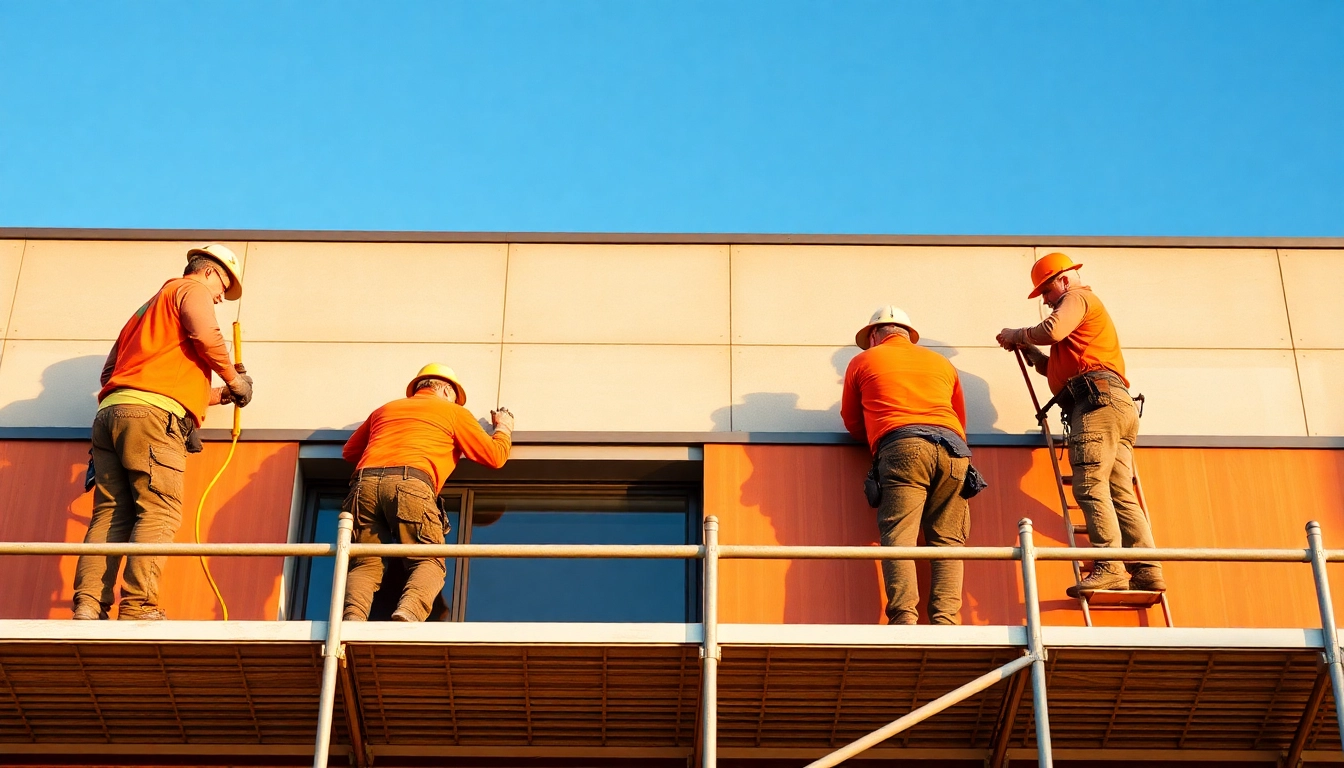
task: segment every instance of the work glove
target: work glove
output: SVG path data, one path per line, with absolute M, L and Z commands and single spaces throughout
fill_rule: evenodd
M 496 432 L 502 432 L 507 435 L 511 435 L 514 428 L 514 415 L 505 408 L 502 407 L 497 410 L 491 411 L 492 422 Z
M 229 400 L 239 407 L 246 407 L 250 402 L 253 396 L 253 380 L 246 372 L 242 364 L 234 364 L 238 374 L 227 386 L 232 398 Z

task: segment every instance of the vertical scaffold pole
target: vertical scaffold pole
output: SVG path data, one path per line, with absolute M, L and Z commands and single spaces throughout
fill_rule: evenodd
M 702 768 L 717 768 L 717 673 L 721 655 L 717 639 L 718 609 L 718 536 L 719 523 L 716 517 L 708 516 L 704 523 L 703 591 L 702 605 L 703 615 L 702 674 Z
M 313 768 L 327 768 L 334 711 L 335 692 L 338 680 L 338 664 L 343 651 L 341 644 L 341 626 L 353 525 L 353 515 L 347 511 L 342 511 L 339 516 L 337 541 L 326 643 L 323 650 L 323 669 L 319 705 L 319 714 Z
M 1053 762 L 1047 699 L 1045 662 L 1046 652 L 1042 638 L 1032 521 L 1028 517 L 1019 520 L 1019 533 L 1024 593 L 1024 601 L 1026 612 L 1028 649 L 1034 658 L 1031 668 L 1031 676 L 1039 768 L 1052 768 Z
M 1344 668 L 1342 664 L 1340 646 L 1326 567 L 1327 563 L 1320 524 L 1316 521 L 1310 521 L 1306 527 L 1321 620 L 1322 628 L 1323 653 L 1328 670 L 1336 706 L 1337 728 L 1344 739 L 1344 705 L 1340 704 L 1344 691 Z

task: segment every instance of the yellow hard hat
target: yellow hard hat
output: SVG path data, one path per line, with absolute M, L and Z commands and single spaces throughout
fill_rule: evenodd
M 212 243 L 204 246 L 190 249 L 187 253 L 187 258 L 189 262 L 193 256 L 200 255 L 206 256 L 220 263 L 230 275 L 231 283 L 225 294 L 226 300 L 238 300 L 242 294 L 242 271 L 237 257 L 232 250 L 221 244 Z
M 909 333 L 911 341 L 917 343 L 919 339 L 919 334 L 913 326 L 907 313 L 893 305 L 885 305 L 874 312 L 868 324 L 863 327 L 856 334 L 855 341 L 858 348 L 866 350 L 870 347 L 868 335 L 869 330 L 875 326 L 886 324 L 896 324 L 906 329 Z
M 413 396 L 418 383 L 425 379 L 432 378 L 446 381 L 454 385 L 457 394 L 456 403 L 460 405 L 465 405 L 466 399 L 465 389 L 451 367 L 437 363 L 431 363 L 424 366 L 408 385 L 407 390 L 407 397 Z

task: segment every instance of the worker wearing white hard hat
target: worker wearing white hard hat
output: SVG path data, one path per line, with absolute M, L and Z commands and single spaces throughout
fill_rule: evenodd
M 510 455 L 514 417 L 505 407 L 492 411 L 493 433 L 488 435 L 465 406 L 468 395 L 460 377 L 447 365 L 430 362 L 410 380 L 404 397 L 376 409 L 355 431 L 343 448 L 343 457 L 357 467 L 351 479 L 351 491 L 342 510 L 354 516 L 353 540 L 358 543 L 443 544 L 449 527 L 437 502 L 439 491 L 462 457 L 491 468 L 502 468 Z M 391 619 L 416 623 L 428 618 L 447 578 L 444 558 L 406 557 L 408 577 Z M 385 575 L 382 557 L 358 557 L 350 561 L 343 615 L 346 620 L 368 620 L 373 601 Z
M 180 523 L 187 453 L 202 450 L 196 429 L 203 423 L 208 406 L 232 402 L 243 408 L 252 400 L 252 381 L 241 365 L 233 364 L 215 315 L 214 304 L 242 296 L 242 272 L 234 252 L 222 244 L 211 244 L 189 249 L 183 277 L 170 279 L 125 323 L 102 368 L 99 407 L 93 423 L 89 486 L 96 492 L 86 543 L 159 543 L 172 541 Z M 122 558 L 86 555 L 77 562 L 74 592 L 74 619 L 109 618 Z M 126 557 L 118 619 L 165 619 L 158 598 L 163 557 Z M 219 376 L 225 385 L 211 388 L 211 373 Z
M 915 546 L 921 532 L 929 546 L 964 546 L 969 533 L 969 498 L 985 486 L 970 464 L 971 453 L 966 444 L 964 395 L 957 371 L 945 357 L 918 345 L 919 334 L 907 314 L 894 305 L 880 307 L 856 334 L 855 342 L 863 351 L 850 361 L 845 375 L 840 413 L 848 431 L 870 448 L 874 461 L 864 488 L 871 506 L 875 507 L 882 546 Z M 887 561 L 882 562 L 887 601 L 886 613 L 889 624 L 918 624 L 918 589 L 913 561 Z M 956 560 L 932 561 L 928 615 L 932 624 L 960 624 L 962 563 Z

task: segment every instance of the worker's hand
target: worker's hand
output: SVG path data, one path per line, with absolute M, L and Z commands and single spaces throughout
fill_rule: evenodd
M 232 395 L 231 401 L 239 407 L 246 407 L 250 402 L 253 396 L 253 380 L 248 374 L 240 374 L 228 383 L 228 389 Z
M 212 394 L 209 405 L 226 405 L 233 402 L 232 394 L 227 386 L 211 388 Z
M 246 374 L 247 372 L 245 366 L 240 362 L 234 363 L 234 367 L 237 373 L 242 374 Z
M 514 415 L 506 408 L 502 407 L 491 411 L 492 422 L 496 432 L 502 432 L 507 435 L 511 435 L 514 428 Z
M 1016 340 L 1018 332 L 1017 329 L 1003 328 L 996 337 L 996 341 L 1004 350 L 1013 351 L 1022 347 Z

